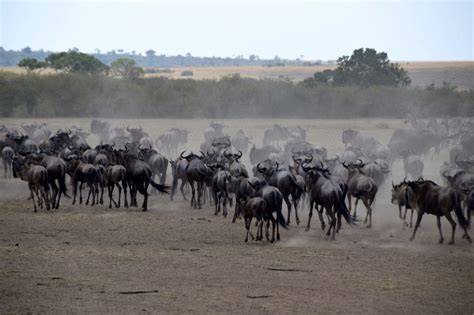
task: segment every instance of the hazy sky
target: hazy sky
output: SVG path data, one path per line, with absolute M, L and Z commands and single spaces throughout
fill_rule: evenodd
M 18 49 L 28 46 L 34 49 L 43 49 L 58 51 L 76 47 L 85 52 L 93 52 L 95 48 L 104 51 L 115 49 L 143 52 L 151 48 L 159 54 L 173 55 L 190 53 L 195 56 L 230 56 L 255 54 L 263 58 L 272 58 L 276 55 L 285 58 L 324 59 L 335 59 L 342 55 L 350 55 L 355 48 L 369 47 L 388 52 L 391 60 L 473 60 L 473 24 L 474 6 L 472 1 L 308 1 L 295 3 L 287 1 L 239 2 L 206 2 L 123 1 L 98 0 L 94 1 L 42 1 L 36 0 L 24 1 L 0 0 L 0 45 L 7 49 Z

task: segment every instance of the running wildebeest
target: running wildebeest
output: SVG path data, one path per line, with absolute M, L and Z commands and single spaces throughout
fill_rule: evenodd
M 414 238 L 424 213 L 432 214 L 437 217 L 437 224 L 440 235 L 439 243 L 443 243 L 444 240 L 441 228 L 441 217 L 445 216 L 452 226 L 452 230 L 451 241 L 447 244 L 454 244 L 454 240 L 456 225 L 456 223 L 451 215 L 451 211 L 454 211 L 460 225 L 464 232 L 463 238 L 464 238 L 470 243 L 472 242 L 470 237 L 467 232 L 467 222 L 463 214 L 460 203 L 460 196 L 452 187 L 442 187 L 431 181 L 419 179 L 421 180 L 408 182 L 408 191 L 413 194 L 417 205 L 418 214 L 413 233 L 410 239 L 411 242 Z

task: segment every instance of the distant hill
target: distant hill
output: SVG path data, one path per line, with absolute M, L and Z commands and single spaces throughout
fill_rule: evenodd
M 242 56 L 230 57 L 196 57 L 189 54 L 176 56 L 156 55 L 154 51 L 149 49 L 145 55 L 132 52 L 125 52 L 113 50 L 105 53 L 96 52 L 90 54 L 104 63 L 108 65 L 119 58 L 125 57 L 135 60 L 138 65 L 142 67 L 204 67 L 227 66 L 257 65 L 264 66 L 302 65 L 329 64 L 335 63 L 335 61 L 310 61 L 282 59 L 276 56 L 272 59 L 260 59 L 257 55 L 252 55 L 247 58 Z M 26 58 L 34 58 L 38 60 L 43 61 L 47 56 L 54 52 L 41 50 L 37 51 L 32 50 L 28 47 L 18 51 L 10 50 L 6 50 L 0 46 L 0 66 L 5 67 L 16 66 L 21 59 Z

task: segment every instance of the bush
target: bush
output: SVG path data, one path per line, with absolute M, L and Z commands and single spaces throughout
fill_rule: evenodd
M 117 79 L 100 74 L 61 73 L 48 75 L 39 75 L 32 73 L 22 75 L 0 72 L 0 116 L 5 117 L 29 117 L 48 116 L 71 117 L 158 117 L 189 118 L 196 117 L 219 118 L 245 118 L 249 117 L 276 118 L 337 118 L 380 117 L 403 118 L 408 112 L 420 116 L 438 116 L 447 114 L 451 116 L 474 116 L 474 91 L 459 91 L 454 87 L 446 85 L 428 89 L 415 89 L 380 86 L 365 88 L 345 86 L 319 85 L 308 88 L 303 82 L 296 84 L 286 80 L 259 80 L 242 78 L 238 75 L 226 76 L 218 80 L 167 79 L 163 77 L 139 78 L 132 80 Z

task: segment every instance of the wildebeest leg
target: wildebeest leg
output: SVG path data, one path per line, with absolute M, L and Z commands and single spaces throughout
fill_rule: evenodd
M 79 204 L 82 204 L 83 200 L 82 195 L 82 187 L 84 182 L 81 182 L 79 186 Z
M 359 200 L 359 198 L 355 198 L 354 211 L 353 217 L 355 218 L 357 217 L 356 215 L 357 207 Z M 366 221 L 364 221 L 364 223 L 368 222 Z M 365 219 L 367 220 L 367 218 Z
M 411 210 L 410 221 L 410 226 L 409 224 L 410 230 L 413 226 L 413 219 L 414 209 L 409 209 Z
M 124 193 L 124 207 L 127 208 L 128 208 L 127 193 L 127 182 L 128 181 L 124 180 L 122 181 L 122 185 Z
M 442 244 L 444 240 L 441 227 L 441 218 L 438 214 L 437 219 L 437 225 L 440 235 L 439 243 Z
M 293 205 L 295 213 L 296 221 L 297 225 L 299 225 L 300 221 L 299 219 L 297 206 L 298 202 L 298 200 L 294 199 L 292 199 L 293 203 Z
M 334 212 L 337 212 L 337 227 L 336 232 L 337 234 L 340 230 L 342 225 L 342 214 L 335 209 L 334 208 Z
M 266 230 L 265 234 L 267 241 L 270 241 L 269 235 L 270 219 L 269 217 L 266 221 Z
M 412 236 L 410 237 L 410 241 L 413 241 L 415 237 L 415 235 L 419 226 L 421 222 L 422 217 L 424 213 L 423 211 L 419 210 L 418 213 L 417 217 L 417 221 L 416 221 Z
M 112 184 L 108 184 L 108 188 L 109 200 L 109 208 L 112 208 L 113 194 L 112 196 L 113 190 L 114 185 Z M 115 202 L 114 203 L 115 205 Z
M 184 188 L 187 182 L 183 180 L 181 180 L 180 190 L 182 194 L 184 200 L 188 200 L 187 199 L 185 195 Z
M 212 190 L 212 196 L 214 200 L 215 204 L 215 211 L 214 215 L 218 215 L 218 214 L 220 211 L 220 192 L 216 191 L 217 190 Z
M 308 219 L 307 225 L 305 230 L 308 231 L 309 231 L 310 227 L 310 224 L 313 212 L 313 202 L 311 199 L 310 204 L 310 209 Z
M 323 216 L 323 208 L 321 204 L 318 210 L 318 205 L 315 205 L 316 210 L 318 214 L 319 220 L 320 218 L 321 228 L 323 230 L 325 230 L 325 222 Z
M 223 196 L 223 215 L 225 219 L 227 216 L 227 206 L 228 196 L 224 191 Z M 249 220 L 252 221 L 252 219 Z M 252 238 L 253 240 L 253 235 Z
M 30 192 L 32 199 L 34 207 L 34 212 L 37 212 L 37 207 L 34 196 L 34 185 L 30 183 L 28 184 L 30 191 Z
M 192 181 L 189 181 L 189 182 L 191 186 L 192 191 L 191 204 L 190 202 L 191 207 L 192 207 L 196 208 L 195 189 L 194 185 L 194 181 L 190 180 Z
M 351 197 L 350 193 L 347 193 L 348 204 L 349 208 L 349 214 L 352 210 L 352 206 Z
M 372 216 L 372 211 L 371 204 L 367 197 L 363 198 L 362 199 L 362 200 L 367 210 L 367 214 L 365 219 L 364 222 L 365 223 L 367 222 L 367 218 L 369 223 L 368 222 L 367 228 L 371 228 Z
M 291 222 L 290 218 L 291 212 L 291 203 L 288 196 L 285 196 L 283 197 L 287 206 L 288 210 L 287 225 L 290 225 L 290 220 Z
M 233 224 L 236 220 L 239 215 L 240 217 L 240 213 L 239 209 L 240 205 L 238 204 L 241 203 L 237 200 L 236 199 L 234 211 L 234 216 L 232 220 L 232 222 Z M 258 236 L 257 237 L 258 239 Z
M 49 199 L 48 195 L 44 187 L 42 186 L 40 186 L 39 191 L 41 193 L 41 197 L 44 203 L 47 210 L 50 210 L 50 206 Z
M 148 187 L 148 183 L 141 183 L 137 185 L 137 187 L 138 191 L 144 196 L 144 198 L 142 206 L 142 211 L 147 211 L 148 209 L 147 210 L 148 193 L 147 189 Z
M 275 224 L 277 229 L 278 229 L 278 224 L 276 222 L 275 217 L 274 219 L 273 214 L 270 214 L 269 217 L 271 221 L 272 225 L 272 236 L 271 243 L 274 243 L 275 241 Z M 279 240 L 279 230 L 277 233 L 277 240 Z
M 92 184 L 89 182 L 88 181 L 89 190 L 87 199 L 85 205 L 88 205 L 89 203 L 90 197 L 92 194 L 92 204 L 91 204 L 93 207 L 95 200 L 95 192 L 93 184 Z
M 171 184 L 170 200 L 173 201 L 173 197 L 176 191 L 178 179 L 176 175 L 173 177 L 172 186 Z
M 263 238 L 263 220 L 264 222 L 263 218 L 261 218 L 259 223 L 258 228 L 257 228 L 259 232 L 259 236 L 257 236 L 257 241 L 261 241 Z
M 335 204 L 332 209 L 329 206 L 328 210 L 330 213 L 331 218 L 332 232 L 332 240 L 335 240 L 336 228 L 336 218 L 335 213 L 336 209 Z
M 55 182 L 55 179 L 51 179 L 49 183 L 51 187 L 52 195 L 52 208 L 55 209 L 59 206 L 59 200 L 58 193 L 59 195 L 59 190 Z M 57 203 L 56 205 L 56 200 L 58 200 Z
M 452 228 L 452 232 L 451 241 L 448 243 L 449 245 L 454 244 L 454 240 L 456 225 L 456 223 L 452 217 L 450 212 L 446 212 L 445 215 L 447 219 L 451 224 Z
M 100 199 L 100 203 L 102 206 L 103 202 L 104 186 L 101 182 L 100 187 L 101 192 Z
M 115 185 L 117 186 L 119 194 L 118 197 L 118 202 L 117 204 L 114 200 L 114 202 L 117 208 L 120 208 L 121 202 L 122 188 L 118 182 Z M 114 187 L 112 184 L 112 195 L 113 193 Z
M 73 179 L 72 178 L 73 191 L 74 189 L 73 194 L 73 199 L 72 204 L 74 205 L 76 201 L 77 187 L 77 182 Z

